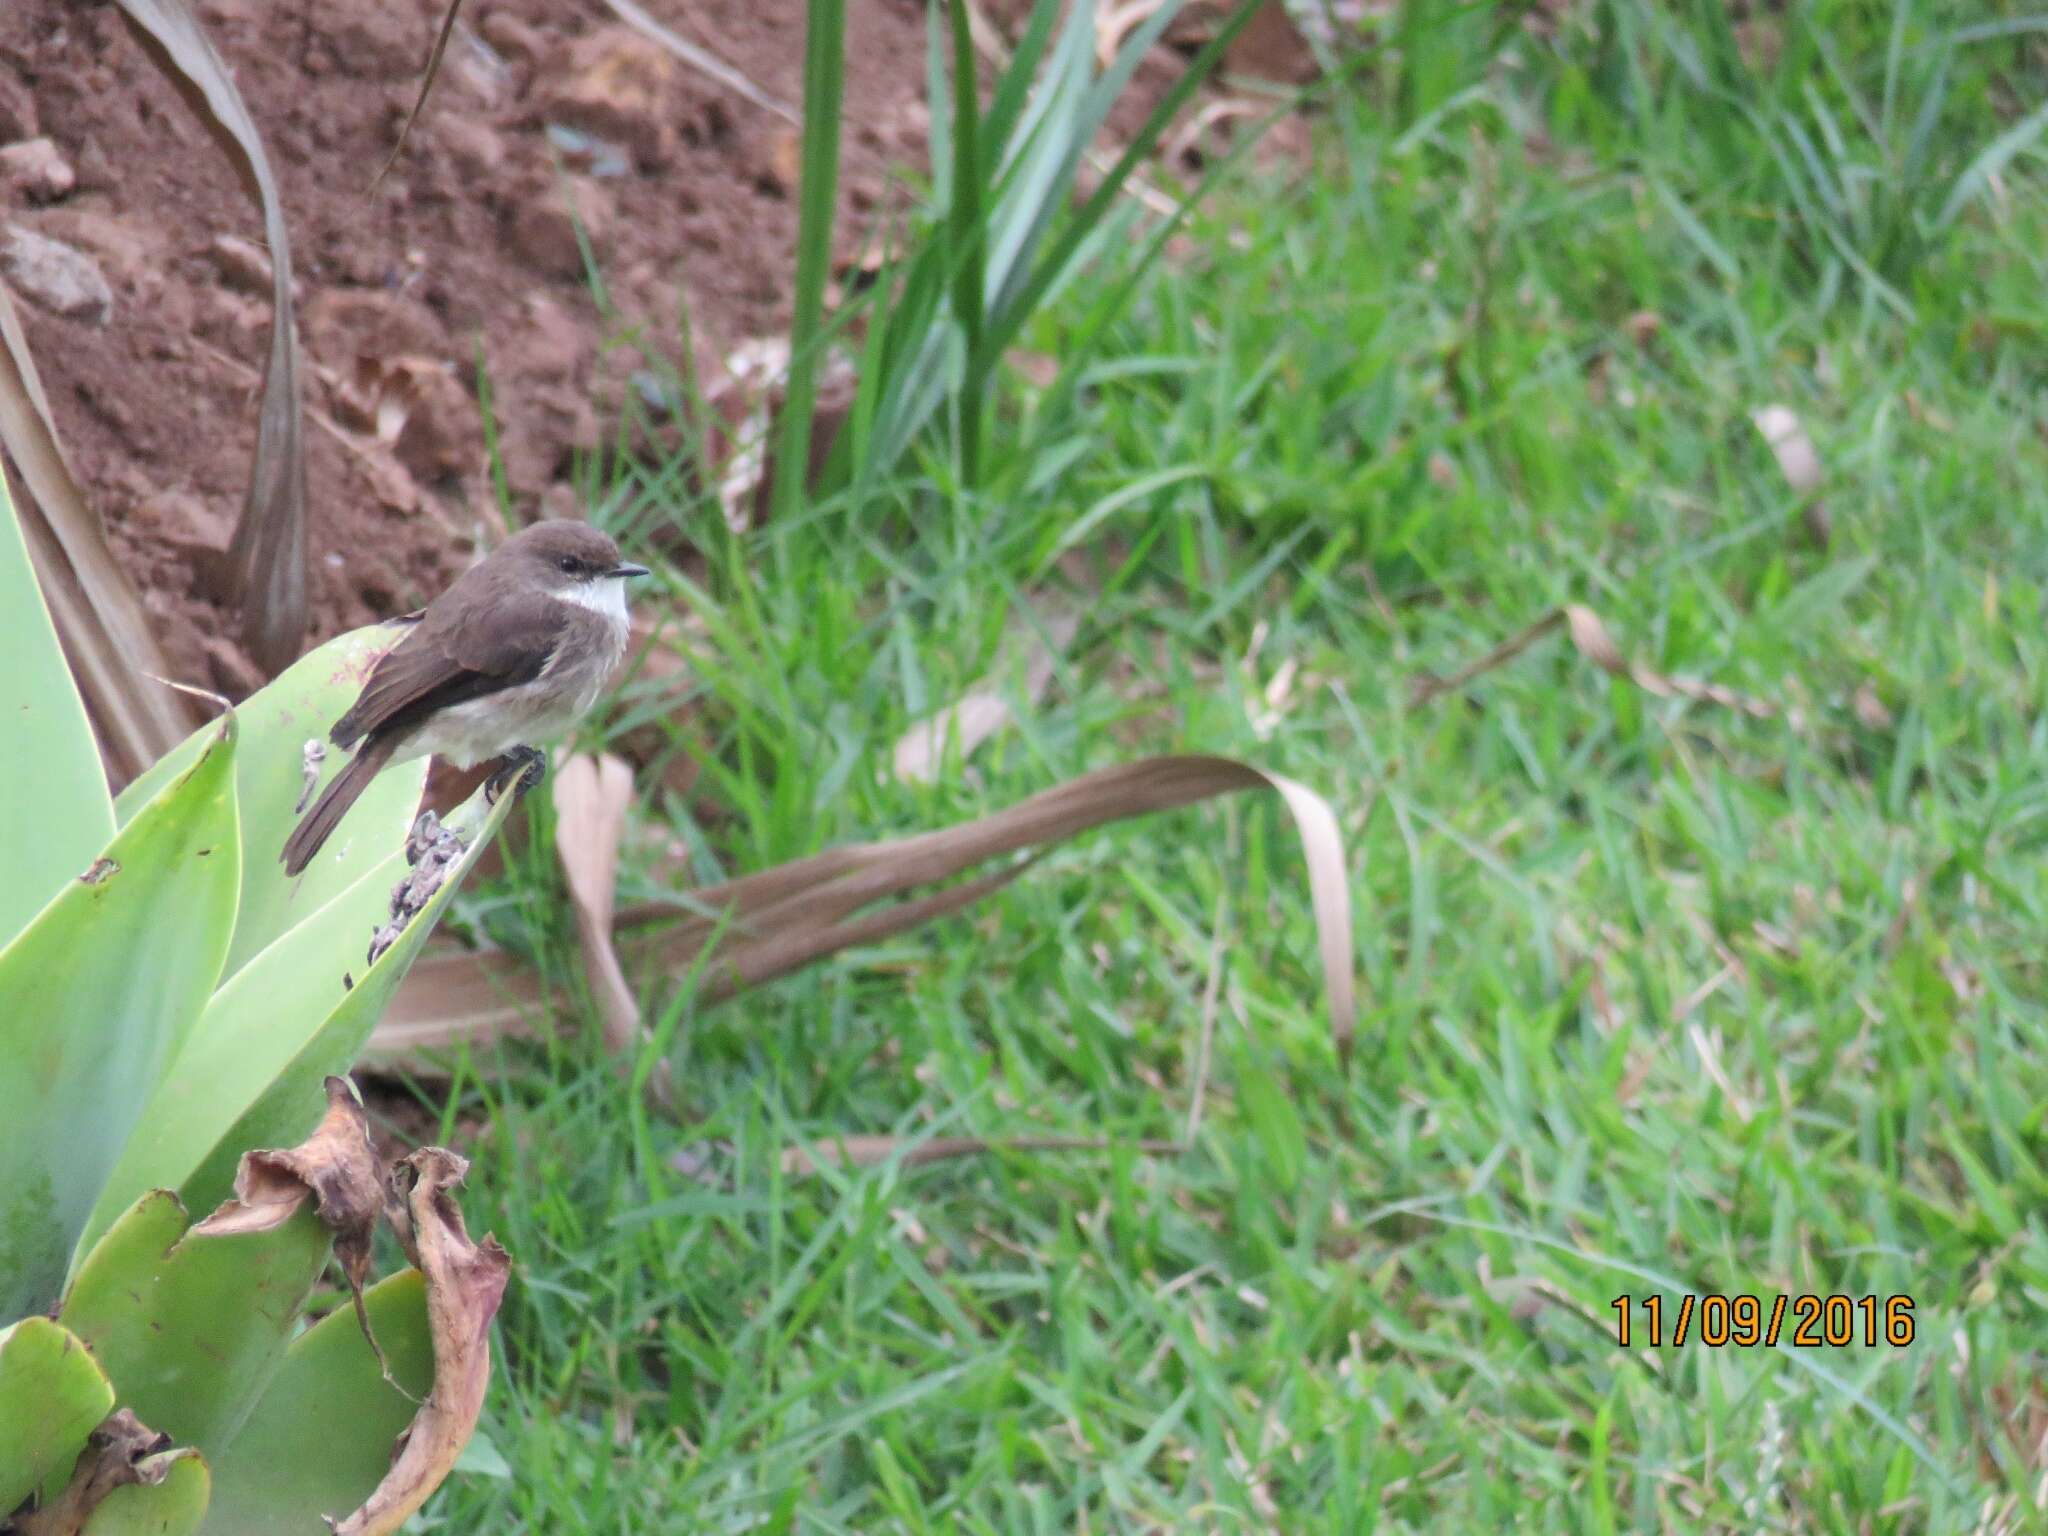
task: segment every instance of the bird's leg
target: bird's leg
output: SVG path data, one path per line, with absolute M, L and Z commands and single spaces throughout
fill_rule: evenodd
M 522 796 L 540 786 L 546 779 L 548 764 L 545 752 L 529 745 L 516 745 L 500 756 L 503 766 L 486 783 L 486 802 L 492 805 L 510 788 Z

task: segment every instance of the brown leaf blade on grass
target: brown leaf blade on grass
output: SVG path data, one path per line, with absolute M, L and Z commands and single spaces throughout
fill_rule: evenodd
M 4 283 L 0 285 L 0 438 L 30 493 L 19 501 L 21 524 L 51 618 L 119 787 L 186 737 L 195 718 L 180 698 L 149 680 L 167 672 L 140 601 L 107 547 L 101 522 L 90 509 L 67 461 L 27 341 Z
M 712 997 L 729 995 L 856 943 L 866 943 L 955 909 L 1015 878 L 1022 868 L 998 871 L 954 892 L 941 891 L 899 923 L 894 908 L 848 923 L 847 914 L 926 885 L 948 880 L 990 859 L 1067 840 L 1095 827 L 1250 789 L 1278 792 L 1294 820 L 1303 845 L 1333 1038 L 1347 1059 L 1356 1023 L 1351 905 L 1341 835 L 1328 803 L 1301 784 L 1236 759 L 1193 754 L 1146 758 L 1085 774 L 990 815 L 946 828 L 882 842 L 846 846 L 691 894 L 698 911 L 663 935 L 655 951 L 671 971 L 695 964 L 728 912 L 731 926 L 707 961 L 706 990 Z M 622 924 L 663 917 L 661 904 L 647 904 L 621 914 Z
M 1681 697 L 1722 707 L 1760 719 L 1777 718 L 1782 712 L 1776 704 L 1698 679 L 1662 674 L 1643 664 L 1629 661 L 1621 652 L 1596 612 L 1585 605 L 1569 604 L 1548 613 L 1446 678 L 1427 674 L 1414 678 L 1410 688 L 1410 706 L 1417 706 L 1456 689 L 1515 658 L 1540 639 L 1560 628 L 1566 629 L 1581 657 L 1604 671 L 1658 697 Z
M 1303 844 L 1333 1041 L 1347 1065 L 1355 1032 L 1356 994 L 1351 905 L 1341 834 L 1328 802 L 1298 783 L 1234 758 L 1189 755 L 1146 758 L 1086 774 L 975 821 L 891 840 L 838 847 L 669 901 L 641 904 L 617 914 L 618 928 L 639 930 L 623 940 L 626 960 L 676 976 L 702 971 L 699 1000 L 720 1001 L 850 947 L 874 943 L 958 910 L 1016 880 L 1034 861 L 1022 861 L 941 890 L 858 916 L 864 908 L 955 877 L 988 860 L 1058 843 L 1098 826 L 1250 789 L 1277 791 L 1294 819 Z M 538 977 L 503 952 L 445 953 L 414 968 L 431 996 L 408 979 L 370 1049 L 387 1055 L 405 1042 L 389 1030 L 394 1017 L 412 1041 L 452 1039 L 464 1025 L 501 1032 L 541 999 Z
M 389 1472 L 360 1508 L 332 1527 L 336 1536 L 389 1536 L 417 1511 L 445 1478 L 472 1435 L 483 1403 L 490 1372 L 489 1330 L 509 1277 L 510 1257 L 492 1236 L 473 1243 L 451 1191 L 465 1179 L 468 1160 L 439 1147 L 426 1147 L 405 1158 L 393 1172 L 409 1218 L 411 1248 L 425 1279 L 434 1359 L 434 1384 L 408 1429 Z
M 116 0 L 148 53 L 184 96 L 234 164 L 246 191 L 262 212 L 272 265 L 273 309 L 271 336 L 260 396 L 257 443 L 248 493 L 229 551 L 237 590 L 229 595 L 242 606 L 241 639 L 252 656 L 273 676 L 300 655 L 306 627 L 305 470 L 298 347 L 292 293 L 291 258 L 281 199 L 260 137 L 228 69 L 184 0 Z
M 500 950 L 471 950 L 437 937 L 431 941 L 403 980 L 367 1044 L 361 1063 L 370 1071 L 401 1069 L 415 1073 L 430 1071 L 434 1056 L 465 1044 L 477 1049 L 527 1032 L 527 1022 L 541 1013 L 548 1000 L 540 973 L 517 958 Z

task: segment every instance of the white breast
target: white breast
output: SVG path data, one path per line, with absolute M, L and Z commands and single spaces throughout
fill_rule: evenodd
M 582 631 L 581 638 L 598 640 L 597 645 L 559 645 L 540 675 L 531 682 L 440 711 L 406 742 L 397 760 L 435 754 L 464 769 L 499 756 L 517 745 L 536 745 L 560 736 L 590 711 L 624 655 L 630 631 L 622 579 L 600 578 L 557 594 L 558 599 L 602 618 L 601 629 L 579 615 L 565 617 L 565 628 Z

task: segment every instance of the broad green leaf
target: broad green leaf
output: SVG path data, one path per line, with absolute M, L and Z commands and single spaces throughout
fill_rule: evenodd
M 85 868 L 113 836 L 114 822 L 103 769 L 90 725 L 30 563 L 27 546 L 0 473 L 0 654 L 8 659 L 0 678 L 0 773 L 13 805 L 34 808 L 33 815 L 10 815 L 0 833 L 0 866 L 8 875 L 0 884 L 0 942 L 26 926 L 66 880 Z
M 322 908 L 277 939 L 216 991 L 187 1041 L 155 1088 L 119 1161 L 106 1182 L 79 1242 L 88 1247 L 145 1191 L 182 1186 L 285 1069 L 317 1028 L 350 999 L 344 977 L 364 973 L 371 934 L 388 918 L 391 889 L 407 870 L 402 849 L 394 849 Z M 195 1201 L 193 1209 L 211 1209 L 210 1201 Z
M 309 1203 L 273 1232 L 188 1237 L 190 1218 L 174 1195 L 159 1189 L 144 1196 L 120 1218 L 88 1254 L 67 1292 L 58 1320 L 88 1346 L 114 1386 L 120 1401 L 152 1428 L 213 1457 L 232 1439 L 283 1356 L 329 1253 L 330 1237 Z
M 206 1461 L 195 1449 L 175 1448 L 144 1459 L 136 1468 L 145 1480 L 113 1489 L 90 1514 L 83 1527 L 82 1536 L 188 1536 L 199 1529 L 208 1509 L 211 1481 Z
M 331 726 L 353 702 L 373 662 L 404 633 L 387 625 L 366 627 L 340 636 L 308 654 L 236 708 L 242 736 L 236 768 L 244 854 L 240 910 L 225 973 L 232 977 L 285 931 L 321 909 L 403 841 L 421 798 L 427 767 L 425 759 L 387 769 L 365 792 L 318 857 L 298 880 L 287 879 L 277 856 L 298 818 L 294 808 L 303 794 L 304 744 L 317 738 L 324 746 Z M 123 821 L 196 755 L 206 732 L 202 729 L 132 783 L 115 802 L 116 815 Z M 347 755 L 329 746 L 320 782 L 338 773 Z
M 0 1332 L 0 1511 L 11 1511 L 46 1481 L 66 1476 L 89 1433 L 115 1407 L 114 1389 L 80 1341 L 64 1328 L 44 1317 L 29 1317 Z
M 208 1536 L 273 1536 L 279 1532 L 320 1530 L 321 1517 L 342 1518 L 369 1496 L 390 1466 L 394 1439 L 411 1423 L 416 1405 L 385 1381 L 350 1307 L 343 1305 L 295 1340 L 241 1432 L 214 1463 L 214 1497 L 207 1523 Z M 398 1383 L 415 1398 L 423 1398 L 433 1385 L 433 1358 L 423 1279 L 418 1270 L 407 1270 L 372 1287 L 365 1296 L 372 1328 Z
M 433 896 L 376 964 L 356 973 L 353 986 L 330 1011 L 295 1016 L 274 1010 L 269 1019 L 269 1037 L 261 1046 L 266 1062 L 277 1062 L 254 1098 L 209 1151 L 180 1190 L 190 1209 L 210 1209 L 229 1194 L 240 1154 L 253 1147 L 296 1145 L 318 1121 L 325 1108 L 324 1078 L 350 1071 L 391 996 L 458 887 L 510 813 L 517 797 L 508 793 L 486 810 L 481 789 L 448 822 L 468 845 Z M 362 933 L 358 958 L 367 953 L 369 933 Z
M 235 718 L 228 715 L 190 770 L 164 788 L 0 954 L 0 1188 L 0 1318 L 40 1309 L 55 1299 L 75 1243 L 148 1098 L 212 995 L 232 933 L 239 881 L 234 788 Z

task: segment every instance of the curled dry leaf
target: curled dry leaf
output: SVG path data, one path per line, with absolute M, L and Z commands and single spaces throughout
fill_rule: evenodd
M 631 1052 L 640 1040 L 641 1022 L 636 997 L 627 982 L 611 937 L 620 846 L 633 793 L 633 774 L 626 763 L 613 755 L 573 757 L 554 774 L 551 781 L 556 814 L 555 845 L 567 882 L 589 984 L 602 1017 L 607 1049 L 616 1056 Z
M 403 1437 L 389 1473 L 359 1509 L 332 1526 L 336 1536 L 385 1536 L 399 1529 L 444 1480 L 473 1433 L 484 1398 L 490 1371 L 489 1330 L 509 1276 L 510 1258 L 492 1236 L 473 1243 L 451 1191 L 465 1179 L 468 1160 L 441 1148 L 428 1146 L 408 1156 L 394 1171 L 394 1183 L 408 1217 L 410 1244 L 425 1279 L 434 1358 L 434 1385 Z
M 334 1251 L 348 1281 L 365 1337 L 371 1337 L 362 1295 L 369 1268 L 375 1222 L 383 1208 L 385 1192 L 364 1112 L 347 1078 L 331 1076 L 324 1080 L 329 1109 L 307 1140 L 291 1149 L 252 1150 L 242 1156 L 236 1176 L 234 1196 L 191 1229 L 197 1237 L 271 1231 L 285 1223 L 309 1199 L 315 1200 L 318 1217 L 332 1234 Z
M 274 675 L 299 656 L 306 627 L 305 478 L 298 351 L 289 242 L 281 200 L 261 138 L 225 64 L 184 0 L 117 0 L 147 52 L 180 91 L 233 162 L 245 188 L 262 213 L 272 266 L 272 328 L 259 405 L 257 444 L 248 493 L 229 551 L 242 610 L 241 638 L 252 656 Z
M 86 1530 L 96 1509 L 118 1488 L 159 1481 L 169 1473 L 171 1462 L 157 1454 L 171 1447 L 170 1438 L 149 1428 L 127 1408 L 118 1409 L 91 1432 L 63 1493 L 39 1510 L 18 1518 L 13 1528 L 22 1536 L 77 1536 Z
M 20 522 L 46 604 L 118 788 L 187 736 L 195 718 L 178 699 L 147 679 L 168 672 L 137 594 L 114 560 L 98 517 L 91 511 L 65 457 L 52 414 L 23 331 L 4 283 L 0 285 L 0 439 L 30 493 L 20 505 Z
M 1499 667 L 1557 629 L 1566 627 L 1580 656 L 1601 669 L 1659 697 L 1682 697 L 1723 707 L 1758 718 L 1774 718 L 1781 713 L 1775 704 L 1697 679 L 1664 675 L 1624 657 L 1596 613 L 1584 605 L 1570 604 L 1549 613 L 1446 678 L 1425 674 L 1412 681 L 1409 702 L 1418 706 Z
M 1805 524 L 1817 543 L 1826 544 L 1831 528 L 1828 512 L 1815 495 L 1824 480 L 1821 462 L 1811 438 L 1797 414 L 1788 407 L 1774 403 L 1753 411 L 1751 419 L 1772 453 L 1789 486 L 1797 496 L 1810 499 L 1803 512 Z

